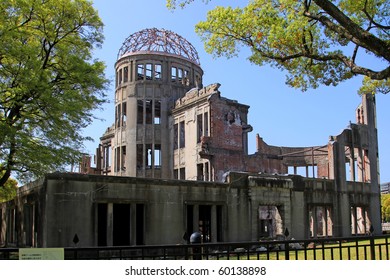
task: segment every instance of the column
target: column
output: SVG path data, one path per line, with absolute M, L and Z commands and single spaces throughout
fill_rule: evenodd
M 194 205 L 193 208 L 193 231 L 195 232 L 199 230 L 199 205 Z M 189 233 L 190 236 L 193 233 Z
M 216 205 L 212 205 L 211 208 L 211 242 L 215 243 L 216 241 L 217 243 L 217 226 L 218 228 L 217 219 L 217 207 Z
M 136 222 L 136 204 L 131 204 L 130 207 L 130 243 L 131 245 L 135 245 L 136 243 L 136 231 L 137 227 Z
M 107 206 L 107 246 L 113 246 L 113 203 L 108 203 Z

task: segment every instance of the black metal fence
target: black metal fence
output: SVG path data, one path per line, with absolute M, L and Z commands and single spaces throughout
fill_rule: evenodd
M 368 236 L 345 238 L 334 238 L 302 240 L 292 240 L 270 241 L 225 243 L 213 243 L 178 245 L 142 246 L 110 247 L 98 247 L 82 248 L 78 247 L 64 248 L 64 258 L 68 260 L 122 259 L 137 260 L 187 260 L 198 259 L 209 260 L 213 259 L 220 260 L 332 260 L 390 260 L 390 235 L 384 235 L 382 236 Z M 0 248 L 0 259 L 19 259 L 18 248 Z

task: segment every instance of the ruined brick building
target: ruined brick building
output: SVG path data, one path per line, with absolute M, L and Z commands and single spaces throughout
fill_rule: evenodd
M 378 154 L 375 107 L 375 96 L 364 96 L 356 111 L 356 121 L 338 135 L 332 136 L 322 145 L 311 147 L 285 147 L 268 145 L 257 133 L 256 138 L 257 145 L 255 154 L 248 154 L 248 134 L 253 130 L 248 121 L 249 106 L 224 97 L 219 90 L 219 83 L 203 86 L 203 72 L 196 49 L 181 36 L 167 30 L 145 29 L 128 37 L 120 48 L 115 66 L 115 123 L 102 135 L 96 155 L 96 167 L 90 167 L 90 158 L 86 157 L 81 166 L 81 174 L 50 174 L 41 180 L 21 188 L 15 201 L 1 205 L 0 244 L 15 244 L 19 246 L 71 246 L 74 233 L 80 237 L 80 246 L 95 246 L 176 243 L 182 242 L 183 233 L 202 229 L 205 241 L 245 241 L 282 235 L 286 227 L 294 238 L 303 238 L 368 234 L 370 228 L 379 233 L 381 229 L 379 195 Z M 299 169 L 304 169 L 304 176 L 296 175 Z
M 219 83 L 203 87 L 202 82 L 203 71 L 195 48 L 181 36 L 165 30 L 147 29 L 133 34 L 126 39 L 119 51 L 115 69 L 116 73 L 115 102 L 115 122 L 101 138 L 101 143 L 97 152 L 97 167 L 91 172 L 107 175 L 209 181 L 223 181 L 225 173 L 233 171 L 278 174 L 297 173 L 298 168 L 305 168 L 307 176 L 334 179 L 333 151 L 328 144 L 321 146 L 300 148 L 271 146 L 264 142 L 260 136 L 256 135 L 257 150 L 254 154 L 248 156 L 248 133 L 253 130 L 248 121 L 249 106 L 223 97 L 219 91 Z M 346 155 L 350 173 L 347 177 L 363 182 L 371 181 L 370 169 L 377 161 L 376 146 L 372 147 L 372 154 L 370 160 L 369 151 L 360 141 L 346 147 Z M 369 125 L 373 133 L 370 146 L 376 143 L 375 124 L 375 105 L 374 100 L 360 105 L 356 112 L 356 123 Z M 352 135 L 357 126 L 352 123 L 350 129 Z

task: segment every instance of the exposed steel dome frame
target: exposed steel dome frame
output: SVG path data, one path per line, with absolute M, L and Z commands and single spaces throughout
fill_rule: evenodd
M 200 61 L 199 56 L 194 46 L 181 36 L 173 32 L 163 29 L 151 28 L 142 30 L 131 35 L 126 39 L 119 50 L 117 58 L 119 59 L 123 56 L 129 53 L 144 52 L 148 52 L 165 53 L 180 56 L 193 62 L 200 65 Z

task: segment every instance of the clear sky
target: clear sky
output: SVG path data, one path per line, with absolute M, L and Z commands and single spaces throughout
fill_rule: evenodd
M 96 141 L 86 143 L 87 153 L 94 154 L 100 138 L 108 127 L 114 122 L 114 67 L 119 49 L 128 36 L 143 29 L 156 27 L 172 31 L 186 38 L 197 50 L 199 54 L 202 68 L 204 72 L 203 81 L 204 86 L 217 82 L 221 84 L 220 90 L 223 97 L 229 98 L 250 106 L 248 119 L 254 130 L 249 135 L 249 152 L 254 153 L 256 147 L 255 138 L 258 133 L 268 145 L 302 147 L 306 146 L 327 145 L 330 135 L 337 135 L 349 125 L 350 121 L 355 123 L 355 110 L 362 100 L 357 92 L 361 84 L 361 77 L 356 77 L 335 87 L 322 86 L 317 89 L 304 92 L 290 88 L 285 83 L 285 74 L 279 70 L 268 67 L 260 67 L 251 64 L 247 59 L 248 50 L 243 49 L 239 56 L 233 59 L 215 58 L 205 52 L 203 47 L 203 43 L 194 31 L 196 23 L 205 19 L 208 10 L 212 9 L 216 5 L 237 5 L 248 1 L 220 0 L 213 0 L 207 6 L 199 0 L 183 10 L 179 9 L 173 12 L 167 9 L 165 0 L 95 0 L 94 5 L 105 25 L 104 31 L 105 41 L 101 49 L 95 51 L 95 57 L 105 62 L 107 67 L 106 75 L 112 82 L 107 94 L 111 102 L 105 105 L 102 111 L 96 112 L 96 116 L 101 119 L 96 121 L 84 131 Z M 390 182 L 390 95 L 377 95 L 377 121 L 379 144 L 380 170 L 380 183 Z

